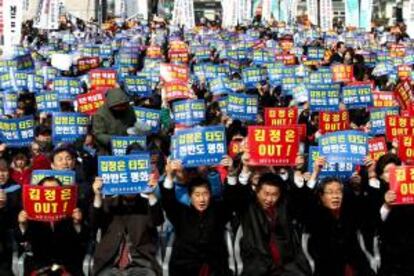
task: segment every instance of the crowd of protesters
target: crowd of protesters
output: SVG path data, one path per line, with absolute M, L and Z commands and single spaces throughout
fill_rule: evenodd
M 32 143 L 26 147 L 11 147 L 2 135 L 0 147 L 0 275 L 12 275 L 12 255 L 30 252 L 25 262 L 25 274 L 30 275 L 83 275 L 83 259 L 93 241 L 93 275 L 163 275 L 163 269 L 156 252 L 166 250 L 161 237 L 166 231 L 174 234 L 168 272 L 170 276 L 207 276 L 242 275 L 246 276 L 307 275 L 330 276 L 409 276 L 414 275 L 414 219 L 414 208 L 410 205 L 393 205 L 397 195 L 389 187 L 391 168 L 403 164 L 397 153 L 398 144 L 387 140 L 387 152 L 377 160 L 367 156 L 363 165 L 357 166 L 350 176 L 344 177 L 336 174 L 320 177 L 320 173 L 327 165 L 326 157 L 317 157 L 312 168 L 308 167 L 309 147 L 317 145 L 321 134 L 319 127 L 319 113 L 311 110 L 308 102 L 298 100 L 279 85 L 272 84 L 268 79 L 257 84 L 255 88 L 242 87 L 235 92 L 258 96 L 258 116 L 255 122 L 242 121 L 228 115 L 220 108 L 218 96 L 210 90 L 210 78 L 200 77 L 194 71 L 199 64 L 231 65 L 227 77 L 232 80 L 243 80 L 242 68 L 267 64 L 255 64 L 252 57 L 253 51 L 266 50 L 272 53 L 294 54 L 295 60 L 290 66 L 302 66 L 306 72 L 315 72 L 335 64 L 353 65 L 355 81 L 370 81 L 376 91 L 392 91 L 400 80 L 390 72 L 380 75 L 375 74 L 375 65 L 366 64 L 363 52 L 385 50 L 396 44 L 404 46 L 408 56 L 412 45 L 403 25 L 387 30 L 373 28 L 371 32 L 349 31 L 329 34 L 334 40 L 329 40 L 313 26 L 278 24 L 265 25 L 256 20 L 250 26 L 238 26 L 231 30 L 223 30 L 214 22 L 203 24 L 192 30 L 170 26 L 163 19 L 157 18 L 146 27 L 136 22 L 109 22 L 102 30 L 79 21 L 62 23 L 61 31 L 49 32 L 35 30 L 29 21 L 24 27 L 23 51 L 31 54 L 37 71 L 52 65 L 49 51 L 82 55 L 82 46 L 109 44 L 118 40 L 121 48 L 113 47 L 110 56 L 100 57 L 100 67 L 124 69 L 116 62 L 122 47 L 139 46 L 139 62 L 125 69 L 122 74 L 136 75 L 143 71 L 154 70 L 154 63 L 170 62 L 169 49 L 171 41 L 183 41 L 188 45 L 191 88 L 196 98 L 205 101 L 206 114 L 201 126 L 224 125 L 227 143 L 240 142 L 240 152 L 225 156 L 218 166 L 183 167 L 181 160 L 173 160 L 170 151 L 171 137 L 178 128 L 172 117 L 172 102 L 168 102 L 162 92 L 162 82 L 153 82 L 151 95 L 143 97 L 128 94 L 120 72 L 116 86 L 107 90 L 105 102 L 93 116 L 87 134 L 72 143 L 60 143 L 53 140 L 51 119 L 54 114 L 37 111 L 35 92 L 27 89 L 18 91 L 17 107 L 10 113 L 3 112 L 4 118 L 20 118 L 24 116 L 34 116 L 36 124 Z M 262 125 L 264 109 L 270 107 L 299 107 L 298 123 L 306 126 L 306 137 L 302 142 L 294 167 L 252 166 L 246 141 L 248 125 Z M 148 184 L 152 189 L 146 194 L 104 196 L 102 192 L 103 180 L 98 175 L 98 156 L 111 154 L 111 140 L 113 136 L 127 136 L 132 131 L 146 135 L 146 145 L 133 144 L 128 147 L 127 154 L 146 151 L 151 153 L 152 173 Z M 34 170 L 55 170 L 76 171 L 78 202 L 72 216 L 53 223 L 30 220 L 22 204 L 22 186 L 31 185 L 31 175 Z M 143 107 L 161 110 L 160 130 L 152 134 L 136 120 L 133 107 Z M 370 110 L 366 108 L 349 109 L 350 128 L 370 134 Z M 58 71 L 58 75 L 72 78 L 82 83 L 83 93 L 88 93 L 91 88 L 74 63 L 69 70 Z M 235 49 L 242 44 L 246 46 L 247 58 L 234 63 L 225 55 L 225 49 Z M 325 55 L 319 62 L 309 64 L 305 61 L 309 47 L 322 47 Z M 212 173 L 218 174 L 223 189 L 219 195 L 213 193 L 208 176 Z M 192 46 L 207 46 L 211 54 L 201 60 L 192 51 Z M 42 179 L 38 185 L 48 187 L 61 186 L 61 181 L 52 176 Z M 60 111 L 75 112 L 77 107 L 73 102 L 60 101 Z M 160 47 L 162 56 L 154 60 L 147 56 L 148 47 Z M 234 250 L 242 266 L 232 267 L 229 261 L 235 255 L 228 247 Z M 291 41 L 294 47 L 283 51 L 279 46 L 280 41 Z M 45 81 L 44 90 L 52 90 L 51 80 Z M 72 35 L 74 40 L 68 43 L 61 34 Z M 225 233 L 230 233 L 230 242 L 225 240 Z

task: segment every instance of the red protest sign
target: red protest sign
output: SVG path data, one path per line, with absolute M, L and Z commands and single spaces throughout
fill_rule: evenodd
M 400 166 L 398 167 L 394 167 L 390 169 L 390 190 L 394 191 L 397 197 L 395 202 L 393 204 L 395 205 L 414 204 L 414 166 Z
M 97 88 L 101 88 L 105 87 L 107 88 L 111 88 L 115 87 L 116 83 L 116 71 L 112 69 L 94 69 L 89 72 L 89 76 L 92 89 Z
M 399 137 L 398 150 L 398 155 L 402 161 L 408 164 L 413 164 L 414 162 L 414 137 L 412 136 L 401 136 Z
M 409 80 L 406 80 L 402 81 L 395 87 L 394 92 L 396 98 L 399 102 L 402 108 L 403 109 L 407 109 L 410 105 L 412 101 L 412 96 L 411 85 Z
M 235 158 L 237 155 L 243 151 L 242 146 L 242 140 L 232 140 L 229 145 L 228 147 L 228 151 L 229 155 L 231 158 Z
M 381 108 L 384 107 L 391 107 L 398 106 L 398 102 L 395 97 L 395 95 L 393 92 L 383 91 L 373 91 L 374 108 L 375 107 Z
M 187 84 L 180 81 L 171 81 L 173 82 L 168 82 L 164 84 L 164 89 L 167 102 L 172 101 L 178 99 L 188 99 L 193 98 L 194 95 L 192 91 Z
M 250 155 L 250 165 L 267 166 L 290 166 L 295 164 L 295 160 L 299 149 L 299 127 L 274 127 L 252 126 L 248 126 L 248 147 Z
M 405 55 L 406 51 L 406 47 L 404 45 L 398 44 L 391 44 L 389 48 L 390 52 L 390 57 L 393 58 L 403 58 Z
M 344 110 L 345 111 L 333 112 L 323 112 L 325 111 L 320 112 L 319 117 L 319 129 L 321 134 L 338 131 L 344 130 L 348 130 L 350 127 L 349 115 L 348 111 Z
M 294 124 L 297 124 L 298 113 L 298 109 L 295 107 L 290 107 L 292 108 L 285 107 L 287 108 L 265 108 L 265 125 L 268 126 L 286 126 Z
M 151 59 L 155 59 L 162 58 L 162 52 L 161 47 L 157 46 L 151 46 L 147 48 L 146 53 L 146 57 Z
M 371 159 L 377 161 L 379 158 L 387 153 L 387 149 L 385 137 L 375 137 L 377 138 L 372 138 L 368 140 L 369 155 Z
M 181 51 L 183 50 L 170 50 L 168 53 L 169 58 L 171 63 L 188 63 L 189 59 L 189 56 L 187 50 Z
M 277 62 L 281 62 L 285 65 L 295 65 L 296 63 L 296 56 L 293 54 L 281 53 L 283 54 L 276 54 L 275 58 Z
M 99 57 L 86 57 L 78 59 L 77 64 L 77 68 L 80 73 L 86 72 L 92 69 L 98 68 L 100 65 L 100 61 Z
M 332 66 L 332 70 L 333 78 L 332 78 L 334 82 L 350 82 L 354 80 L 354 78 L 353 65 L 337 64 L 333 65 Z
M 95 90 L 97 91 L 90 92 L 86 94 L 81 94 L 76 96 L 76 100 L 78 105 L 78 111 L 85 114 L 90 115 L 91 115 L 95 114 L 98 109 L 105 104 L 105 91 L 101 90 Z
M 386 130 L 386 136 L 387 140 L 392 141 L 400 136 L 409 136 L 414 135 L 414 118 L 412 118 L 394 115 L 387 115 L 385 120 Z
M 170 64 L 162 63 L 160 66 L 160 79 L 166 82 L 179 81 L 187 83 L 189 79 L 189 71 L 188 66 L 184 65 L 176 64 Z
M 30 220 L 43 221 L 51 222 L 60 220 L 66 217 L 71 216 L 73 211 L 76 207 L 77 199 L 77 186 L 75 185 L 68 186 L 50 187 L 26 185 L 23 188 L 23 205 L 24 209 L 27 213 Z
M 411 79 L 411 75 L 412 69 L 410 65 L 399 65 L 397 70 L 398 78 L 401 80 L 409 80 Z

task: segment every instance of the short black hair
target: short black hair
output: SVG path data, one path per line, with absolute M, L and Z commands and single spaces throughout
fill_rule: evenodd
M 200 177 L 194 177 L 188 184 L 188 194 L 191 196 L 196 188 L 201 187 L 206 187 L 209 191 L 211 194 L 211 187 L 209 182 L 206 178 Z
M 51 156 L 51 161 L 53 162 L 55 156 L 60 153 L 63 152 L 67 152 L 71 155 L 73 159 L 75 159 L 77 158 L 77 154 L 75 149 L 69 145 L 63 145 L 54 149 Z
M 52 134 L 52 132 L 51 128 L 43 125 L 40 125 L 35 128 L 35 137 L 40 136 L 38 135 L 42 135 L 51 136 Z
M 282 191 L 283 187 L 283 180 L 279 175 L 272 173 L 265 173 L 261 176 L 260 177 L 258 183 L 256 187 L 256 192 L 260 191 L 261 189 L 264 185 L 268 185 L 273 186 L 279 188 L 280 191 Z
M 387 165 L 392 163 L 398 166 L 402 165 L 401 164 L 401 161 L 397 155 L 391 153 L 387 153 L 379 158 L 376 164 L 375 170 L 378 178 L 383 174 L 384 170 L 384 169 Z
M 126 154 L 128 155 L 130 154 L 134 154 L 139 152 L 143 152 L 144 150 L 144 149 L 141 144 L 137 143 L 139 142 L 135 142 L 129 145 L 128 146 L 126 150 Z
M 39 181 L 38 185 L 41 186 L 43 186 L 45 182 L 50 181 L 56 181 L 60 187 L 61 186 L 63 185 L 61 181 L 57 178 L 53 176 L 49 176 L 45 177 Z
M 340 184 L 343 188 L 343 184 L 342 181 L 337 177 L 333 176 L 329 176 L 324 178 L 318 183 L 316 191 L 318 195 L 322 195 L 324 192 L 324 190 L 327 185 L 335 182 Z

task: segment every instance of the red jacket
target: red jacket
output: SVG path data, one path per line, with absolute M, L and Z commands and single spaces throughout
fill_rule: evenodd
M 10 169 L 10 176 L 12 180 L 16 182 L 16 184 L 18 184 L 22 186 L 25 185 L 30 185 L 31 179 L 32 169 L 30 168 L 26 168 L 28 169 L 25 169 L 21 172 L 14 169 Z

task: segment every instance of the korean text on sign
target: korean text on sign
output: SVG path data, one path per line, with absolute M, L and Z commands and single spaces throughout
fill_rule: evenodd
M 23 206 L 30 220 L 51 222 L 60 220 L 71 216 L 74 209 L 75 209 L 77 201 L 77 186 L 75 185 L 60 187 L 49 187 L 26 185 L 23 188 Z
M 103 179 L 103 194 L 135 194 L 145 192 L 151 190 L 148 185 L 150 178 L 151 169 L 150 154 L 148 153 L 137 154 L 124 156 L 98 156 L 98 175 Z
M 398 205 L 410 204 L 414 204 L 414 166 L 401 166 L 395 167 L 390 169 L 390 189 L 396 193 L 397 197 L 393 204 Z
M 126 153 L 128 146 L 134 143 L 137 143 L 141 145 L 141 146 L 145 148 L 146 146 L 146 137 L 144 136 L 112 136 L 111 141 L 112 154 L 115 156 L 122 156 L 126 155 Z
M 76 183 L 75 172 L 75 171 L 52 170 L 51 170 L 35 170 L 32 172 L 31 181 L 31 185 L 37 185 L 40 181 L 46 177 L 54 177 L 61 181 L 62 185 L 66 186 L 68 185 L 72 185 Z
M 60 112 L 58 113 L 54 113 L 52 117 L 52 137 L 54 142 L 69 142 L 74 141 L 78 138 L 82 137 L 82 136 L 87 134 L 87 130 L 89 125 L 89 117 L 86 115 L 78 113 L 66 112 Z
M 29 145 L 33 141 L 34 135 L 34 119 L 30 116 L 14 119 L 0 119 L 0 132 L 2 140 L 10 147 L 20 147 Z
M 177 132 L 172 138 L 172 157 L 177 160 L 181 160 L 184 167 L 195 167 L 205 165 L 218 165 L 227 153 L 227 147 L 224 127 L 220 126 L 216 126 L 212 127 L 203 127 L 177 131 Z
M 327 134 L 321 137 L 319 141 L 319 150 L 322 156 L 326 157 L 328 162 L 332 163 L 345 162 L 349 162 L 355 164 L 363 164 L 365 158 L 368 154 L 368 139 L 367 135 L 362 132 L 356 131 L 340 131 Z
M 268 166 L 285 166 L 294 165 L 296 156 L 298 152 L 299 146 L 300 129 L 296 126 L 290 127 L 274 127 L 248 126 L 248 144 L 250 155 L 250 163 L 253 165 Z

